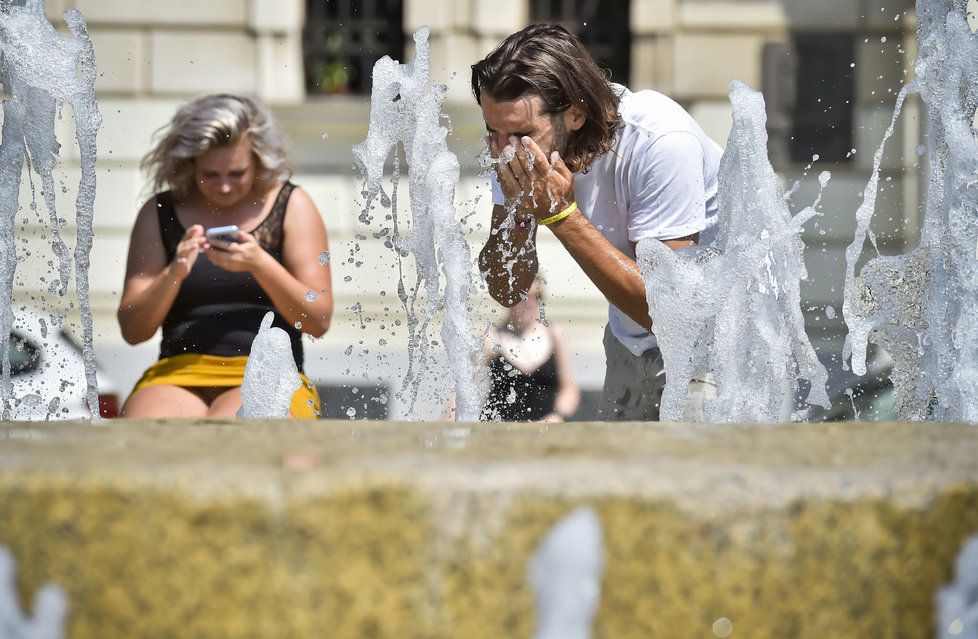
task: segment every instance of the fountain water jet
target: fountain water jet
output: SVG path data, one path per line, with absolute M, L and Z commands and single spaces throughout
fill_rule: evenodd
M 45 17 L 42 0 L 30 0 L 20 5 L 0 4 L 0 47 L 3 57 L 0 67 L 0 81 L 9 97 L 3 104 L 3 127 L 0 145 L 0 300 L 12 301 L 17 260 L 14 225 L 19 206 L 19 187 L 25 162 L 40 175 L 43 195 L 50 218 L 53 250 L 59 262 L 59 280 L 50 291 L 62 295 L 66 293 L 71 271 L 67 248 L 60 236 L 60 223 L 55 206 L 53 173 L 60 145 L 54 134 L 55 117 L 62 104 L 70 104 L 74 114 L 81 172 L 76 203 L 77 240 L 73 255 L 76 287 L 82 322 L 83 357 L 85 362 L 88 404 L 93 418 L 98 418 L 98 397 L 88 276 L 93 238 L 92 229 L 96 180 L 96 135 L 101 123 L 94 87 L 95 79 L 94 52 L 83 17 L 77 10 L 70 9 L 63 15 L 73 38 L 60 35 Z M 14 317 L 9 303 L 0 304 L 0 350 L 3 354 L 0 399 L 3 403 L 3 419 L 8 419 L 12 401 L 16 401 L 10 379 L 9 336 Z
M 793 217 L 766 153 L 766 116 L 762 96 L 737 80 L 731 83 L 730 97 L 733 108 L 733 127 L 721 163 L 719 181 L 719 235 L 714 244 L 695 249 L 673 251 L 657 240 L 641 240 L 636 253 L 645 281 L 650 314 L 666 370 L 666 383 L 659 415 L 665 421 L 682 421 L 688 381 L 699 375 L 711 372 L 716 382 L 716 398 L 706 404 L 704 419 L 715 422 L 778 422 L 787 419 L 785 408 L 793 401 L 799 378 L 810 382 L 809 402 L 828 408 L 829 403 L 826 391 L 827 372 L 817 358 L 804 329 L 800 303 L 800 280 L 808 277 L 803 262 L 804 244 L 800 237 L 803 224 L 817 214 L 818 201 Z M 822 188 L 828 183 L 828 172 L 819 177 Z
M 867 346 L 871 340 L 886 349 L 894 360 L 895 403 L 903 419 L 978 420 L 978 256 L 975 249 L 978 238 L 978 149 L 972 124 L 978 103 L 978 38 L 968 26 L 964 0 L 917 0 L 919 56 L 915 67 L 916 79 L 901 90 L 891 124 L 875 157 L 874 170 L 857 213 L 857 227 L 854 240 L 847 250 L 844 313 L 849 330 L 844 352 L 856 374 L 865 375 Z M 917 91 L 928 108 L 927 154 L 930 172 L 926 207 L 918 246 L 904 255 L 881 256 L 869 226 L 874 213 L 883 148 L 898 119 L 905 98 Z M 855 272 L 867 238 L 878 254 Z
M 528 577 L 535 594 L 537 614 L 537 624 L 533 639 L 589 639 L 595 614 L 600 600 L 601 580 L 604 567 L 602 527 L 597 514 L 589 508 L 580 508 L 562 518 L 548 533 L 533 556 L 528 571 Z
M 409 366 L 402 393 L 411 393 L 409 416 L 413 410 L 422 377 L 427 372 L 428 324 L 439 313 L 445 313 L 442 334 L 456 391 L 456 416 L 459 421 L 478 421 L 484 394 L 480 380 L 484 379 L 477 356 L 480 346 L 469 313 L 469 299 L 472 292 L 472 258 L 453 204 L 455 188 L 459 178 L 459 163 L 446 144 L 448 129 L 441 124 L 445 85 L 429 87 L 429 48 L 427 27 L 422 27 L 415 33 L 416 55 L 414 62 L 402 65 L 386 56 L 373 67 L 370 122 L 367 139 L 352 149 L 365 183 L 365 209 L 360 221 L 370 223 L 372 205 L 379 195 L 382 207 L 391 211 L 393 228 L 392 244 L 398 260 L 398 296 L 407 314 Z M 403 147 L 408 169 L 412 232 L 410 236 L 402 235 L 398 226 L 397 189 L 400 173 L 398 145 Z M 404 282 L 403 258 L 410 254 L 415 258 L 416 282 L 409 294 Z M 385 163 L 393 151 L 394 169 L 392 194 L 389 198 L 381 187 Z M 415 311 L 418 293 L 424 288 L 426 295 L 426 304 L 419 319 Z M 444 294 L 440 289 L 439 270 L 445 274 Z

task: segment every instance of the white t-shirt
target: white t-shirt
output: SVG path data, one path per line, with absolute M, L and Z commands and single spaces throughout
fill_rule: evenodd
M 621 95 L 619 110 L 622 122 L 611 150 L 595 159 L 587 173 L 574 173 L 574 196 L 580 210 L 611 244 L 632 259 L 636 258 L 633 244 L 644 238 L 666 240 L 700 233 L 700 246 L 713 242 L 717 231 L 717 180 L 722 148 L 707 136 L 701 128 L 683 108 L 665 95 L 649 90 L 634 93 L 619 85 L 612 85 Z M 609 304 L 609 322 L 612 334 L 636 356 L 657 345 L 655 337 L 614 306 Z M 492 178 L 493 204 L 504 204 L 504 197 L 494 174 Z

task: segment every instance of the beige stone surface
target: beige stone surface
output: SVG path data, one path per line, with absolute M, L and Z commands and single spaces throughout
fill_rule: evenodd
M 103 117 L 102 127 L 98 135 L 99 158 L 107 162 L 137 164 L 150 149 L 155 131 L 170 122 L 178 107 L 186 101 L 182 98 L 162 98 L 133 100 L 118 98 L 106 98 L 100 100 L 99 107 Z M 77 158 L 77 150 L 72 149 L 73 158 Z
M 501 39 L 527 26 L 529 18 L 529 0 L 474 0 L 471 9 L 471 26 L 477 34 L 496 36 Z
M 133 29 L 112 30 L 92 29 L 91 35 L 97 61 L 96 91 L 101 95 L 118 94 L 134 96 L 143 92 L 148 83 L 146 77 L 146 37 L 144 32 Z
M 138 0 L 72 0 L 73 4 L 83 14 L 90 25 L 105 23 L 120 24 L 162 24 L 196 26 L 222 26 L 245 27 L 249 5 L 246 0 L 208 0 L 204 2 L 197 0 L 170 0 L 165 3 L 161 3 Z
M 674 42 L 672 37 L 661 35 L 634 36 L 632 43 L 631 66 L 631 80 L 629 85 L 633 90 L 654 89 L 670 95 L 673 89 L 675 68 L 674 55 Z
M 45 13 L 49 20 L 56 24 L 63 23 L 63 14 L 66 9 L 71 6 L 68 0 L 45 0 L 44 5 Z
M 292 32 L 287 34 L 262 34 L 257 37 L 257 96 L 267 103 L 301 103 L 305 98 L 305 94 L 301 32 Z
M 893 104 L 901 88 L 908 80 L 913 61 L 905 60 L 901 38 L 874 35 L 857 39 L 855 54 L 855 83 L 857 103 L 880 107 Z
M 412 33 L 421 26 L 428 26 L 433 33 L 453 31 L 470 31 L 477 26 L 472 23 L 472 16 L 475 5 L 485 2 L 485 0 L 427 0 L 423 2 L 411 1 L 404 3 L 404 11 L 403 24 L 405 33 Z
M 788 19 L 783 2 L 776 0 L 750 0 L 746 1 L 730 0 L 684 0 L 680 3 L 679 21 L 683 29 L 745 30 L 754 31 L 783 30 L 788 27 Z
M 763 36 L 752 34 L 707 34 L 681 33 L 675 37 L 675 58 L 674 89 L 675 97 L 682 99 L 709 98 L 722 98 L 728 95 L 729 81 L 738 79 L 757 89 L 760 85 L 762 59 L 761 53 L 764 42 Z
M 303 4 L 302 0 L 248 0 L 248 27 L 252 30 L 259 33 L 273 32 L 298 34 L 302 30 L 304 14 Z
M 478 49 L 478 41 L 471 34 L 465 33 L 444 32 L 432 34 L 429 41 L 430 49 L 430 71 L 433 83 L 444 84 L 449 88 L 445 100 L 460 104 L 474 104 L 471 88 L 470 66 L 481 58 Z M 413 60 L 415 56 L 415 42 L 411 40 L 405 43 L 405 60 Z
M 807 0 L 781 0 L 791 28 L 800 30 L 813 29 L 825 29 L 839 31 L 856 30 L 860 25 L 863 14 L 863 3 L 850 0 L 821 0 L 814 2 Z
M 854 166 L 865 172 L 864 181 L 868 182 L 869 174 L 873 167 L 875 155 L 892 120 L 895 106 L 891 103 L 871 105 L 857 105 L 853 111 L 853 144 L 857 152 L 854 158 Z M 898 122 L 891 137 L 887 142 L 881 164 L 881 168 L 886 171 L 894 171 L 902 168 L 908 164 L 913 165 L 919 161 L 915 151 L 917 142 L 912 139 L 913 145 L 908 145 L 904 142 L 908 127 Z M 901 113 L 901 118 L 912 118 L 914 113 Z
M 631 0 L 631 13 L 630 24 L 633 36 L 650 34 L 671 33 L 676 25 L 676 0 Z
M 888 31 L 901 31 L 904 27 L 903 16 L 909 12 L 913 12 L 915 4 L 914 0 L 864 0 L 864 24 L 868 27 L 881 32 Z
M 722 147 L 725 147 L 732 125 L 732 109 L 729 100 L 700 100 L 689 106 L 689 113 L 703 129 L 705 133 Z
M 153 93 L 192 96 L 199 94 L 221 92 L 254 94 L 256 85 L 256 41 L 243 32 L 209 31 L 170 31 L 154 30 L 150 37 L 150 88 Z
M 594 637 L 700 639 L 724 616 L 737 634 L 758 639 L 887 637 L 915 639 L 932 635 L 935 590 L 949 580 L 953 559 L 966 538 L 978 530 L 978 428 L 951 424 L 865 424 L 766 426 L 637 424 L 483 425 L 340 422 L 310 424 L 207 421 L 40 425 L 6 424 L 0 431 L 0 540 L 17 558 L 19 590 L 25 595 L 50 582 L 65 588 L 70 604 L 70 638 L 163 636 L 413 638 L 531 636 L 535 613 L 526 577 L 527 563 L 547 530 L 565 513 L 584 505 L 595 510 L 604 529 L 604 572 Z

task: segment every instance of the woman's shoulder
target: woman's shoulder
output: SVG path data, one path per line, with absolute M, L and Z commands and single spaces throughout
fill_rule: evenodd
M 145 200 L 139 210 L 137 216 L 137 220 L 144 218 L 158 219 L 161 212 L 168 208 L 172 208 L 173 204 L 173 198 L 172 191 L 167 190 L 156 193 Z
M 315 204 L 311 196 L 306 189 L 290 180 L 282 181 L 281 191 L 287 191 L 289 194 L 289 205 L 290 209 L 294 205 L 300 207 L 306 207 L 310 206 L 315 207 Z
M 307 190 L 300 186 L 291 182 L 284 182 L 282 190 L 289 189 L 286 211 L 285 225 L 291 224 L 306 223 L 313 218 L 321 220 L 320 212 L 314 200 Z

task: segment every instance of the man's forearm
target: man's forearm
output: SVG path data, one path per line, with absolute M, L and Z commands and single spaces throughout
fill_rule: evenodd
M 491 297 L 502 305 L 508 308 L 525 298 L 538 269 L 538 263 L 535 242 L 528 238 L 519 247 L 511 240 L 504 240 L 497 235 L 490 237 L 479 256 L 479 266 L 488 288 Z
M 506 222 L 509 215 L 501 205 L 495 205 L 492 214 L 490 235 L 479 256 L 479 268 L 486 282 L 491 297 L 505 307 L 510 307 L 524 299 L 538 270 L 538 262 L 535 243 L 536 225 L 531 223 L 524 225 L 516 223 L 514 218 L 507 226 Z
M 652 325 L 647 303 L 645 284 L 637 263 L 612 245 L 579 211 L 570 216 L 549 226 L 555 235 L 593 283 L 597 286 L 607 300 L 644 328 L 651 330 Z

